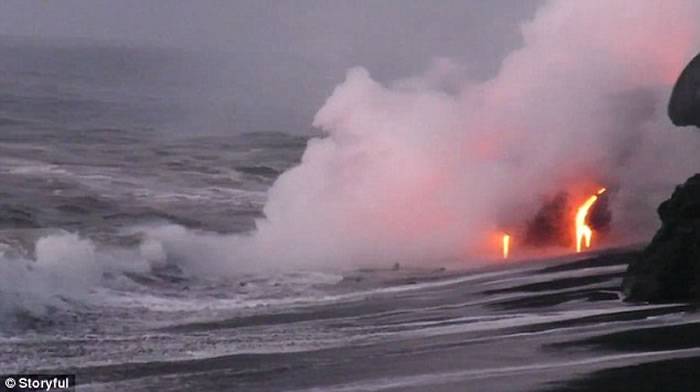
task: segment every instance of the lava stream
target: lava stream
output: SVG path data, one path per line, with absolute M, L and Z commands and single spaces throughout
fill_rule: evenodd
M 586 224 L 586 220 L 589 210 L 598 199 L 600 195 L 606 191 L 606 188 L 601 188 L 596 194 L 591 196 L 578 208 L 575 219 L 576 243 L 576 252 L 581 252 L 583 244 L 585 240 L 585 247 L 590 249 L 593 230 Z
M 510 235 L 506 233 L 504 233 L 502 237 L 502 244 L 503 258 L 506 259 L 509 257 L 510 245 Z

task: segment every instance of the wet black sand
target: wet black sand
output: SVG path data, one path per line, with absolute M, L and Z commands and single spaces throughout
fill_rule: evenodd
M 229 391 L 293 391 L 302 390 L 325 391 L 608 391 L 695 390 L 700 353 L 691 351 L 699 347 L 700 322 L 692 305 L 678 304 L 659 306 L 623 303 L 618 289 L 622 272 L 635 250 L 609 252 L 577 260 L 516 264 L 474 272 L 416 271 L 362 271 L 341 283 L 343 294 L 336 300 L 296 306 L 276 312 L 176 324 L 151 331 L 177 341 L 199 342 L 231 336 L 230 349 L 234 349 L 240 336 L 264 334 L 283 341 L 291 336 L 334 336 L 332 343 L 315 349 L 295 346 L 292 340 L 281 350 L 204 355 L 192 358 L 167 358 L 148 362 L 130 361 L 40 369 L 47 372 L 60 371 L 77 373 L 83 391 Z M 368 278 L 381 280 L 380 290 L 366 291 Z M 143 350 L 159 349 L 144 339 Z
M 681 324 L 632 330 L 619 332 L 596 336 L 580 340 L 570 342 L 560 343 L 552 346 L 560 348 L 567 348 L 586 347 L 594 349 L 601 349 L 621 351 L 677 350 L 681 349 L 694 348 L 700 346 L 700 323 L 690 323 L 686 324 Z
M 633 391 L 637 392 L 684 391 L 700 391 L 700 376 L 698 372 L 700 365 L 700 357 L 691 357 L 659 361 L 624 367 L 607 369 L 595 372 L 586 377 L 560 385 L 555 386 L 546 391 L 550 392 L 599 391 L 622 392 Z
M 700 390 L 700 374 L 697 369 L 700 364 L 700 356 L 664 360 L 630 366 L 607 369 L 594 372 L 586 376 L 554 386 L 550 391 L 631 391 L 693 391 Z M 631 330 L 601 335 L 580 340 L 552 345 L 559 349 L 584 349 L 625 352 L 682 350 L 700 347 L 700 323 L 690 323 Z

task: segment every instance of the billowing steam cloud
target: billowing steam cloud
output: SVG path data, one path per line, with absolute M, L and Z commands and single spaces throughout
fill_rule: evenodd
M 237 266 L 262 264 L 283 265 L 350 265 L 401 262 L 423 263 L 485 254 L 489 235 L 498 230 L 521 227 L 534 217 L 543 202 L 564 191 L 575 197 L 603 184 L 610 189 L 610 208 L 615 214 L 610 240 L 628 243 L 650 233 L 656 225 L 655 208 L 674 186 L 700 167 L 700 137 L 672 129 L 664 111 L 672 84 L 685 63 L 700 49 L 700 3 L 695 1 L 621 0 L 617 1 L 555 1 L 547 3 L 522 30 L 524 46 L 507 56 L 495 78 L 481 83 L 463 79 L 459 66 L 440 59 L 423 75 L 387 85 L 380 84 L 363 68 L 352 68 L 315 117 L 314 125 L 326 131 L 328 136 L 311 140 L 300 165 L 283 174 L 269 191 L 269 199 L 256 231 L 248 237 L 239 237 L 225 245 L 206 244 Z M 157 233 L 153 235 L 173 246 L 172 236 Z

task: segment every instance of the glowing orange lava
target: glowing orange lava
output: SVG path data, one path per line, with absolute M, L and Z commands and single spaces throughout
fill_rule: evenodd
M 575 219 L 576 243 L 576 252 L 581 252 L 585 240 L 585 247 L 590 249 L 593 230 L 586 224 L 586 220 L 589 210 L 598 199 L 600 195 L 606 191 L 606 188 L 600 188 L 596 194 L 591 196 L 578 208 Z
M 502 246 L 503 258 L 506 259 L 509 257 L 510 247 L 510 240 L 511 238 L 509 234 L 505 233 L 504 233 L 502 237 Z

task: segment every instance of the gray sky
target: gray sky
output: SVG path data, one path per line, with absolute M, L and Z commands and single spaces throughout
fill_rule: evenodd
M 3 0 L 0 4 L 0 35 L 27 36 L 42 39 L 78 38 L 132 45 L 150 45 L 213 50 L 227 53 L 227 60 L 211 66 L 222 68 L 213 74 L 229 76 L 212 84 L 221 87 L 217 94 L 226 95 L 226 87 L 236 103 L 235 111 L 251 118 L 240 125 L 257 131 L 288 125 L 293 128 L 308 127 L 313 115 L 347 68 L 358 65 L 366 66 L 377 79 L 384 81 L 407 76 L 424 69 L 434 57 L 449 57 L 466 66 L 472 77 L 483 78 L 493 73 L 504 54 L 521 43 L 518 34 L 519 24 L 533 15 L 539 0 L 452 0 L 432 1 L 410 0 L 277 0 L 204 1 L 160 0 Z M 247 101 L 242 89 L 251 97 Z

